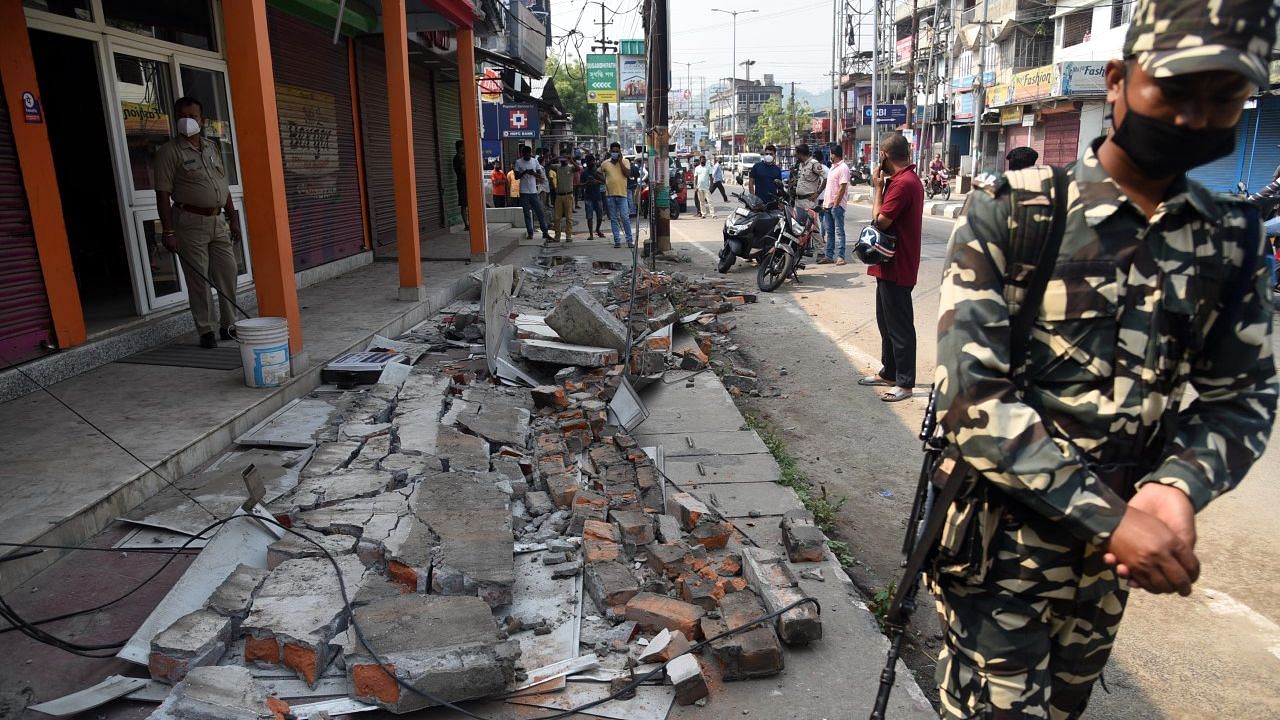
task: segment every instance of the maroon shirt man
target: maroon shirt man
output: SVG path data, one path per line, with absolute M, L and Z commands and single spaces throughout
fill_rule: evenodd
M 910 398 L 915 382 L 916 358 L 916 337 L 911 293 L 917 281 L 921 257 L 921 243 L 924 190 L 914 164 L 910 163 L 910 145 L 900 133 L 887 133 L 880 141 L 881 166 L 873 179 L 873 221 L 878 228 L 896 236 L 896 253 L 889 263 L 872 266 L 868 274 L 877 278 L 876 311 L 882 346 L 880 371 L 858 381 L 862 384 L 890 387 L 880 398 L 888 403 Z M 892 170 L 891 176 L 886 177 L 885 167 Z

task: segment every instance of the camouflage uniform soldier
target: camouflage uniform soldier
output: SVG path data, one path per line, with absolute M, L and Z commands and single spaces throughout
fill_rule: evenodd
M 1244 99 L 1268 84 L 1268 63 L 1278 12 L 1272 0 L 1140 0 L 1121 60 L 1108 63 L 1106 79 L 1115 132 L 1092 143 L 1071 169 L 1063 240 L 1027 345 L 1024 372 L 1010 366 L 1010 320 L 1023 294 L 1026 268 L 1009 268 L 1013 190 L 1050 191 L 1052 174 L 1042 167 L 1013 172 L 976 197 L 952 240 L 942 288 L 936 377 L 941 425 L 951 445 L 940 472 L 954 468 L 957 454 L 972 468 L 973 487 L 950 507 L 930 581 L 945 626 L 937 673 L 945 718 L 1075 718 L 1081 715 L 1110 652 L 1130 586 L 1187 595 L 1197 575 L 1194 513 L 1238 483 L 1262 452 L 1275 417 L 1277 394 L 1271 346 L 1271 314 L 1256 213 L 1242 202 L 1213 195 L 1184 176 L 1185 170 L 1231 153 Z M 1195 387 L 1197 398 L 1178 412 L 1185 387 Z

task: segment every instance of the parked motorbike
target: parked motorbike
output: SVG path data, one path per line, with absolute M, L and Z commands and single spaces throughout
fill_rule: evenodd
M 930 173 L 929 178 L 925 184 L 925 188 L 927 197 L 932 200 L 936 196 L 941 195 L 943 200 L 949 200 L 951 192 L 951 188 L 947 171 L 944 169 Z
M 734 265 L 737 257 L 758 262 L 774 243 L 774 233 L 783 214 L 777 206 L 769 207 L 757 196 L 751 193 L 736 192 L 731 194 L 744 205 L 735 209 L 725 222 L 722 232 L 724 242 L 717 265 L 718 273 L 727 273 Z
M 810 243 L 819 232 L 820 223 L 816 210 L 796 208 L 794 196 L 778 181 L 781 205 L 780 214 L 773 235 L 773 243 L 760 260 L 757 272 L 757 284 L 761 291 L 772 292 L 788 277 L 795 278 L 797 270 L 804 269 L 803 256 L 814 254 Z
M 871 178 L 871 171 L 869 167 L 866 163 L 860 163 L 850 167 L 850 185 L 855 185 L 861 183 L 870 184 Z

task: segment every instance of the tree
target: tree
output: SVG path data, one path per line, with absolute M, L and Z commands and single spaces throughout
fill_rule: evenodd
M 761 147 L 768 144 L 785 144 L 791 142 L 792 137 L 798 137 L 803 134 L 802 129 L 809 121 L 812 110 L 808 102 L 803 100 L 798 103 L 788 99 L 785 108 L 779 97 L 772 97 L 762 106 L 760 116 L 756 123 L 748 132 L 748 141 L 752 147 Z
M 581 61 L 571 59 L 567 64 L 554 55 L 547 58 L 545 71 L 549 82 L 553 82 L 561 100 L 561 104 L 566 113 L 572 115 L 574 132 L 581 135 L 599 135 L 598 106 L 587 102 L 585 83 L 585 69 Z

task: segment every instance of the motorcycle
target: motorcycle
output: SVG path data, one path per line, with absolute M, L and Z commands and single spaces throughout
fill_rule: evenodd
M 737 257 L 758 262 L 773 244 L 773 234 L 783 214 L 777 206 L 769 207 L 757 196 L 750 193 L 736 192 L 731 194 L 744 205 L 736 209 L 726 220 L 722 231 L 724 242 L 717 265 L 718 273 L 727 273 L 734 265 Z
M 871 178 L 871 171 L 869 167 L 866 163 L 861 163 L 850 167 L 850 185 L 855 185 L 861 183 L 870 184 Z
M 796 208 L 794 196 L 778 181 L 781 206 L 773 236 L 773 243 L 760 260 L 757 272 L 757 285 L 762 292 L 773 292 L 787 277 L 796 278 L 796 272 L 804 268 L 803 257 L 815 253 L 810 243 L 819 232 L 820 223 L 817 212 L 812 209 Z
M 941 195 L 943 200 L 949 200 L 951 189 L 947 171 L 943 169 L 931 173 L 925 184 L 925 188 L 928 198 L 932 200 L 936 195 Z

